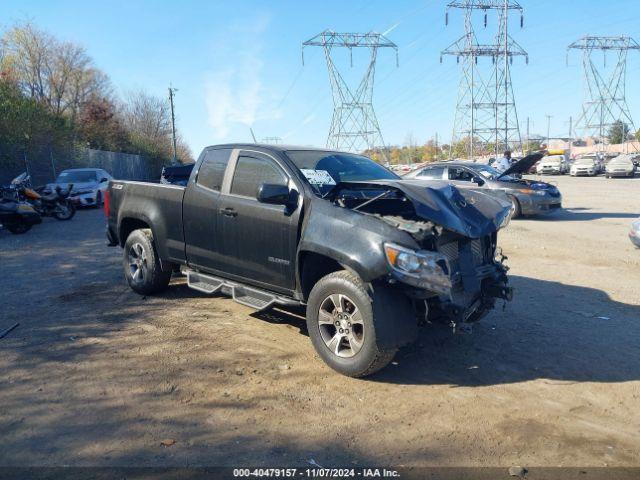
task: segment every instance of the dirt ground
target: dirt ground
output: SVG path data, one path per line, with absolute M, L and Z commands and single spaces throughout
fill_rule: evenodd
M 633 248 L 626 236 L 632 219 L 640 214 L 640 180 L 552 177 L 563 193 L 566 210 L 549 218 L 516 220 L 501 234 L 500 243 L 509 260 L 516 299 L 483 320 L 471 334 L 453 336 L 446 327 L 425 327 L 417 343 L 400 351 L 393 365 L 365 381 L 346 378 L 328 369 L 313 352 L 301 317 L 280 310 L 258 315 L 224 297 L 211 298 L 188 289 L 181 278 L 174 279 L 168 292 L 156 297 L 141 297 L 128 290 L 121 272 L 121 250 L 104 245 L 104 218 L 101 211 L 80 211 L 71 222 L 46 221 L 21 237 L 0 231 L 0 331 L 18 321 L 21 325 L 0 341 L 0 465 L 142 466 L 263 465 L 307 465 L 312 459 L 320 465 L 591 466 L 640 466 L 640 250 Z

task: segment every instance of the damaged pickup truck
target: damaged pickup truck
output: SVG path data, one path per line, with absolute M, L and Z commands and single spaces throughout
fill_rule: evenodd
M 305 306 L 309 336 L 320 357 L 337 372 L 354 377 L 367 376 L 389 364 L 398 348 L 415 340 L 420 323 L 440 321 L 455 327 L 477 321 L 490 311 L 498 299 L 511 300 L 512 293 L 497 243 L 497 232 L 509 223 L 513 210 L 510 202 L 475 189 L 459 189 L 445 182 L 404 181 L 368 158 L 350 153 L 296 147 L 250 144 L 210 146 L 200 155 L 185 187 L 137 182 L 111 181 L 105 199 L 108 244 L 123 246 L 123 270 L 130 287 L 139 294 L 155 294 L 168 286 L 172 273 L 183 272 L 190 287 L 207 294 L 222 293 L 259 311 L 276 306 Z

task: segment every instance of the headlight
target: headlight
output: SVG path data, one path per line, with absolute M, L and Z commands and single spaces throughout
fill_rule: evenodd
M 449 270 L 448 262 L 444 256 L 436 252 L 424 251 L 415 251 L 395 244 L 385 243 L 384 248 L 387 261 L 392 270 L 395 277 L 402 282 L 424 289 L 428 289 L 441 294 L 449 294 L 451 287 L 451 281 L 448 274 Z
M 543 196 L 545 195 L 545 191 L 544 190 L 524 189 L 518 189 L 517 191 L 524 194 L 535 195 Z

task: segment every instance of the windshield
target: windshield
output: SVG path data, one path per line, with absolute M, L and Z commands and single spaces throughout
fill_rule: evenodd
M 303 151 L 287 151 L 287 155 L 307 179 L 317 193 L 323 195 L 330 191 L 336 184 L 342 182 L 399 179 L 399 177 L 379 164 L 364 156 L 346 153 L 311 150 Z
M 575 161 L 575 164 L 582 165 L 592 165 L 595 163 L 595 159 L 594 158 L 584 157 L 585 158 L 580 158 Z
M 56 180 L 56 183 L 78 183 L 95 182 L 97 179 L 95 171 L 62 171 Z
M 556 164 L 561 163 L 564 158 L 565 157 L 559 156 L 550 156 L 543 160 L 543 162 L 552 164 Z
M 488 165 L 474 165 L 472 168 L 482 176 L 487 179 L 495 180 L 502 174 L 498 170 Z M 511 181 L 515 179 L 508 175 L 505 175 L 500 178 L 500 181 Z
M 615 164 L 624 163 L 632 163 L 632 159 L 631 156 L 627 155 L 621 155 L 619 156 L 614 158 L 609 162 L 612 163 L 617 163 Z

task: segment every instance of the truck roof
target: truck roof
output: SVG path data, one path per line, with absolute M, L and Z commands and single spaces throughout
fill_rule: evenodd
M 255 143 L 230 143 L 228 144 L 220 144 L 208 146 L 204 148 L 250 148 L 248 147 L 255 148 L 257 147 L 278 152 L 284 152 L 294 150 L 321 151 L 340 152 L 342 151 L 324 147 L 306 146 L 297 145 L 279 144 Z M 342 153 L 348 153 L 347 151 Z

